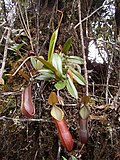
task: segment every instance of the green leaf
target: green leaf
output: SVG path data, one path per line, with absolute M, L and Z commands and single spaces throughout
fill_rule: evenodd
M 33 57 L 30 58 L 33 68 L 34 67 L 36 70 L 36 59 Z
M 54 76 L 54 72 L 49 69 L 45 68 L 38 70 L 38 72 L 45 75 L 48 74 L 53 74 Z
M 78 93 L 75 86 L 74 85 L 69 75 L 67 75 L 68 78 L 66 82 L 67 82 L 66 85 L 68 91 L 74 98 L 78 99 Z
M 36 70 L 38 70 L 42 68 L 43 67 L 43 63 L 38 60 L 36 62 Z
M 42 58 L 36 56 L 36 58 L 44 64 L 46 68 L 47 68 L 54 72 L 54 74 L 57 80 L 62 78 L 60 77 L 57 70 L 56 69 L 51 63 L 47 61 Z
M 8 49 L 12 51 L 16 52 L 20 50 L 24 44 L 25 43 L 20 43 L 22 44 L 16 44 L 12 46 L 9 48 Z
M 70 67 L 70 69 L 72 73 L 73 79 L 78 83 L 82 85 L 85 85 L 86 83 L 84 78 L 79 72 L 74 69 L 75 68 Z
M 57 90 L 61 90 L 65 88 L 66 82 L 67 81 L 62 82 L 64 81 L 60 81 L 58 82 L 54 85 Z
M 75 63 L 76 64 L 80 64 L 78 65 L 84 64 L 84 62 L 82 58 L 77 56 L 70 56 L 68 57 L 67 55 L 66 59 L 67 57 L 67 61 L 73 64 Z
M 36 58 L 40 61 L 45 65 L 45 67 L 49 68 L 51 71 L 56 72 L 57 72 L 56 68 L 50 63 L 44 59 L 40 57 L 36 57 L 38 56 L 34 57 Z
M 33 67 L 37 70 L 41 69 L 43 67 L 43 63 L 41 62 L 37 59 L 33 57 L 30 58 L 32 59 L 30 59 Z M 40 58 L 43 58 L 41 55 Z
M 42 70 L 38 70 L 38 71 L 41 75 L 36 78 L 40 80 L 41 78 L 43 80 L 42 78 L 46 78 L 44 80 L 48 80 L 51 79 L 55 78 L 55 76 L 54 72 L 49 69 L 40 69 Z
M 68 160 L 66 158 L 62 156 L 63 160 Z
M 37 77 L 34 79 L 39 80 L 43 80 L 48 81 L 52 79 L 53 77 L 50 75 L 41 75 Z
M 58 29 L 53 32 L 55 33 L 53 33 L 51 38 L 50 41 L 48 53 L 48 62 L 52 63 L 50 62 L 52 62 L 52 58 L 55 46 L 57 38 L 58 33 Z
M 77 158 L 72 155 L 72 157 L 71 155 L 72 160 L 77 160 Z
M 24 44 L 25 43 L 20 43 L 22 44 L 18 44 L 16 48 L 17 51 L 21 49 Z
M 53 56 L 52 60 L 52 64 L 56 69 L 57 70 L 59 75 L 62 75 L 62 60 L 61 56 L 56 53 L 54 53 Z
M 70 37 L 69 40 L 68 38 L 64 45 L 62 51 L 62 53 L 67 53 L 69 50 L 72 43 L 72 41 Z

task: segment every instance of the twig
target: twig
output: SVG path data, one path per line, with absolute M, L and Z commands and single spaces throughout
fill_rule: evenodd
M 5 120 L 10 121 L 16 121 L 20 122 L 18 121 L 23 122 L 53 122 L 53 121 L 46 119 L 36 119 L 32 118 L 34 119 L 21 118 L 14 118 L 3 116 L 1 118 L 0 116 L 0 120 L 7 121 Z
M 22 18 L 20 13 L 18 13 L 19 19 L 20 19 L 20 23 L 21 23 L 23 29 L 24 29 L 24 32 L 25 32 L 26 36 L 28 36 L 28 34 L 24 25 L 23 21 L 22 21 Z M 19 11 L 20 12 L 20 11 Z
M 0 92 L 0 95 L 5 96 L 10 96 L 10 95 L 14 96 L 21 95 L 21 92 L 19 91 L 17 92 Z
M 85 145 L 86 144 L 82 144 L 81 148 L 79 152 L 81 153 Z
M 86 96 L 88 96 L 88 79 L 87 66 L 86 60 L 85 49 L 84 41 L 83 32 L 82 24 L 81 19 L 81 2 L 82 1 L 78 0 L 78 7 L 79 17 L 80 29 L 80 33 L 81 41 L 82 51 L 84 63 L 85 76 L 86 84 Z
M 107 85 L 105 84 L 95 84 L 94 82 L 94 86 L 101 87 L 106 87 Z M 117 86 L 114 85 L 108 85 L 108 86 L 112 88 L 120 88 L 116 85 Z M 93 86 L 93 84 L 88 84 L 89 86 Z
M 92 85 L 93 89 L 93 94 L 91 95 L 95 96 L 95 86 L 93 81 Z
M 11 30 L 11 28 L 8 28 L 7 38 L 6 41 L 4 50 L 4 54 L 3 58 L 2 65 L 0 72 L 0 80 L 2 78 L 4 70 L 7 57 L 7 54 L 9 42 Z
M 21 68 L 24 64 L 25 63 L 32 57 L 34 56 L 29 56 L 31 57 L 27 57 L 17 69 L 12 75 L 8 74 L 5 75 L 11 76 L 12 76 L 12 77 L 16 75 L 16 74 Z
M 37 48 L 36 46 L 36 51 L 37 55 L 38 55 L 40 43 L 40 26 L 39 28 L 40 24 L 40 18 L 39 14 L 36 14 L 36 20 L 37 18 L 36 27 L 36 34 L 37 40 L 36 44 Z
M 63 17 L 63 12 L 59 10 L 56 11 L 60 13 L 61 13 L 61 17 L 59 22 L 58 24 L 58 28 L 59 30 Z
M 118 75 L 119 73 L 118 77 L 119 75 L 118 81 L 118 85 L 119 89 L 118 87 L 118 93 L 117 91 L 115 98 L 114 96 L 113 104 L 116 105 L 116 104 L 120 106 L 120 98 L 119 100 L 120 94 L 120 69 Z
M 6 22 L 5 20 L 1 25 L 0 23 L 0 27 L 2 27 Z
M 37 150 L 34 157 L 34 160 L 36 160 L 37 154 L 38 156 L 38 150 Z
M 110 61 L 108 67 L 108 72 L 106 86 L 106 104 L 108 104 L 108 98 L 109 88 L 109 84 L 110 76 L 112 71 L 112 67 L 113 55 L 113 51 L 110 57 Z
M 101 6 L 94 11 L 89 15 L 82 20 L 80 21 L 82 22 L 80 22 L 76 25 L 74 27 L 75 30 L 80 24 L 81 26 L 81 23 L 88 19 L 98 11 L 102 8 L 104 7 L 105 1 Z
M 59 141 L 58 142 L 58 149 L 57 156 L 57 160 L 60 160 L 61 146 L 61 145 Z
M 30 41 L 31 49 L 34 50 L 32 42 L 32 38 L 30 32 L 29 23 L 28 18 L 27 11 L 26 7 L 24 7 L 25 9 L 26 23 L 22 12 L 22 10 L 20 5 L 20 1 L 18 1 L 18 6 L 20 15 L 19 16 L 22 26 L 24 30 Z
M 3 10 L 4 17 L 6 22 L 7 22 L 7 14 L 5 13 L 7 13 L 6 9 L 5 2 L 6 1 L 2 0 Z
M 30 32 L 29 22 L 28 17 L 26 5 L 25 6 L 25 12 L 27 24 L 28 32 L 31 46 L 32 51 L 34 51 L 32 39 Z
M 7 31 L 7 29 L 5 27 L 4 33 L 3 33 L 1 38 L 0 41 L 0 46 L 4 38 Z
M 20 13 L 19 17 L 21 21 L 21 22 L 23 28 L 26 33 L 26 34 L 28 37 L 29 39 L 29 34 L 27 26 L 25 22 L 25 20 L 21 9 L 20 2 L 18 2 L 19 13 Z
M 9 44 L 10 36 L 13 25 L 13 10 L 11 10 L 11 13 L 9 17 L 8 15 L 9 21 L 9 23 L 8 23 L 10 27 L 8 27 L 7 37 L 5 45 L 3 59 L 2 66 L 0 70 L 0 79 L 2 79 L 3 74 L 4 70 L 7 57 L 8 46 Z

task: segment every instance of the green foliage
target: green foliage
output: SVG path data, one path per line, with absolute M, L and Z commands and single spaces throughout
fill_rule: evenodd
M 66 158 L 62 156 L 62 159 L 64 160 L 68 160 Z
M 54 72 L 57 72 L 56 68 L 50 63 L 44 59 L 40 57 L 35 57 L 44 64 L 44 66 Z
M 75 86 L 74 85 L 69 75 L 67 75 L 68 78 L 66 82 L 67 82 L 66 86 L 68 91 L 69 91 L 69 92 L 74 98 L 78 99 L 78 93 Z
M 62 50 L 63 53 L 67 53 L 69 50 L 72 43 L 72 41 L 70 37 L 65 43 Z
M 56 53 L 54 55 L 53 53 L 52 62 L 53 66 L 55 67 L 58 72 L 59 76 L 62 76 L 63 72 L 62 71 L 62 59 L 60 55 Z
M 65 88 L 66 84 L 66 80 L 62 81 L 58 81 L 57 83 L 54 84 L 56 85 L 54 85 L 57 90 L 61 90 Z
M 75 68 L 70 67 L 71 73 L 72 71 L 73 78 L 78 84 L 85 85 L 85 83 L 86 83 L 84 78 L 79 72 L 74 69 Z
M 72 160 L 77 160 L 77 157 L 76 159 L 73 155 L 71 156 Z
M 43 67 L 43 63 L 36 59 L 32 57 L 31 56 L 31 60 L 30 58 L 33 68 L 34 66 L 35 70 L 38 70 L 42 68 Z M 42 57 L 41 56 L 41 58 L 42 58 Z
M 57 31 L 56 29 L 54 33 L 53 33 L 51 38 L 50 41 L 48 53 L 48 62 L 50 62 L 51 64 L 53 54 L 54 52 L 56 42 L 58 33 L 58 28 Z
M 38 70 L 41 75 L 40 75 L 35 79 L 40 80 L 46 80 L 55 79 L 55 77 L 54 72 L 49 69 L 44 68 L 40 70 Z
M 51 38 L 49 47 L 48 56 L 48 60 L 46 60 L 42 57 L 33 57 L 31 58 L 31 62 L 34 68 L 40 73 L 38 77 L 35 79 L 40 80 L 55 80 L 55 84 L 54 85 L 57 90 L 60 90 L 65 88 L 66 87 L 71 96 L 77 99 L 78 99 L 78 93 L 76 88 L 74 84 L 74 81 L 81 85 L 85 85 L 85 80 L 83 76 L 81 74 L 79 70 L 81 64 L 83 64 L 83 59 L 77 56 L 68 56 L 63 53 L 65 53 L 69 51 L 72 42 L 70 38 L 66 41 L 62 50 L 62 52 L 58 53 L 54 53 L 55 47 L 56 42 L 58 33 L 58 28 L 53 34 Z M 43 63 L 43 66 L 41 67 L 40 63 Z M 39 66 L 38 64 L 38 60 L 40 61 Z M 42 68 L 38 69 L 38 66 Z M 75 69 L 76 68 L 78 69 Z
M 8 49 L 17 53 L 24 45 L 24 43 L 19 43 L 21 44 L 15 44 L 9 48 Z
M 81 58 L 77 56 L 66 56 L 66 61 L 73 64 L 76 63 L 74 64 L 79 64 L 80 65 L 84 63 L 82 58 Z

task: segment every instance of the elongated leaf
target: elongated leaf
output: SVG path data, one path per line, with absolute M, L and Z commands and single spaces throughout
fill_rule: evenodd
M 43 80 L 48 81 L 52 79 L 53 78 L 55 78 L 50 75 L 41 75 L 37 77 L 34 79 L 39 80 Z
M 73 83 L 73 77 L 72 73 L 70 69 L 69 70 L 68 68 L 67 73 L 70 77 Z
M 74 69 L 75 68 L 70 67 L 71 73 L 72 71 L 73 78 L 76 82 L 82 85 L 86 85 L 84 84 L 86 83 L 84 78 L 79 72 Z
M 60 81 L 58 82 L 54 85 L 57 90 L 61 90 L 65 88 L 66 82 L 67 81 Z
M 43 67 L 43 63 L 38 60 L 37 59 L 36 66 L 36 70 L 38 70 L 42 68 Z
M 49 69 L 44 68 L 40 70 L 37 71 L 41 74 L 41 75 L 36 78 L 36 79 L 41 80 L 49 80 L 55 78 L 54 72 Z
M 69 75 L 67 75 L 68 78 L 66 82 L 67 82 L 66 85 L 68 91 L 74 98 L 78 99 L 78 93 L 75 86 L 74 85 Z
M 62 60 L 61 56 L 56 53 L 53 54 L 52 63 L 54 67 L 55 67 L 58 72 L 59 75 L 62 75 Z
M 33 67 L 37 70 L 41 69 L 43 67 L 43 63 L 41 62 L 37 59 L 33 57 L 30 58 L 32 59 L 30 59 Z M 41 55 L 39 58 L 43 58 L 44 59 Z
M 69 50 L 72 43 L 72 41 L 70 37 L 69 40 L 68 38 L 64 45 L 62 51 L 62 53 L 67 53 Z
M 62 156 L 63 160 L 68 160 L 66 158 Z
M 25 43 L 20 43 L 22 44 L 18 44 L 16 48 L 17 51 L 21 49 L 24 44 Z
M 12 51 L 16 52 L 20 50 L 24 44 L 25 43 L 20 43 L 22 44 L 16 44 L 13 46 L 12 46 L 9 48 L 8 49 Z
M 77 160 L 77 158 L 72 155 L 72 157 L 71 155 L 72 160 Z
M 53 73 L 46 72 L 42 72 L 42 74 L 40 75 L 49 76 L 47 77 L 52 79 L 56 77 L 55 76 Z
M 58 29 L 53 32 L 55 33 L 53 33 L 51 38 L 50 41 L 48 53 L 48 62 L 52 63 L 50 62 L 52 62 L 52 58 L 55 46 L 57 38 L 58 33 Z
M 57 72 L 56 68 L 50 63 L 44 59 L 40 57 L 38 57 L 36 56 L 37 59 L 42 62 L 45 66 L 46 67 L 50 69 L 51 71 L 56 72 Z
M 35 70 L 36 68 L 36 59 L 34 57 L 30 57 L 32 58 L 30 59 L 33 67 L 34 67 Z
M 53 74 L 54 76 L 54 72 L 49 69 L 45 68 L 41 68 L 43 69 L 38 70 L 38 72 L 45 75 L 48 74 Z
M 76 64 L 80 64 L 78 65 L 84 64 L 84 62 L 82 58 L 77 56 L 69 56 L 68 58 L 67 56 L 67 61 L 73 64 L 75 63 Z
M 46 68 L 47 68 L 54 72 L 54 74 L 57 80 L 58 79 L 59 80 L 60 78 L 61 80 L 61 78 L 58 73 L 58 72 L 54 66 L 50 63 L 42 58 L 36 56 L 36 58 L 44 64 Z

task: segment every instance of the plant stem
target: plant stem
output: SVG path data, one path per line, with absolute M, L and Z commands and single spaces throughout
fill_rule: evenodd
M 6 41 L 4 50 L 4 54 L 2 64 L 2 66 L 0 70 L 0 80 L 2 78 L 4 70 L 7 57 L 7 53 L 9 42 L 11 32 L 11 28 L 8 28 L 7 38 Z
M 84 63 L 85 76 L 86 84 L 86 96 L 88 96 L 88 78 L 87 65 L 85 51 L 84 39 L 83 32 L 82 24 L 81 20 L 82 22 L 81 17 L 81 2 L 82 1 L 78 0 L 78 7 L 79 17 L 79 21 L 80 27 L 79 25 L 80 29 L 79 27 L 80 31 L 80 33 L 81 41 L 82 51 Z

